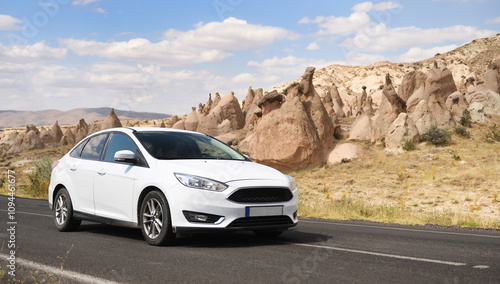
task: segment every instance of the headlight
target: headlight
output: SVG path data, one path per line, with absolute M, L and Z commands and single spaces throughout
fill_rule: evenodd
M 294 178 L 288 175 L 285 175 L 287 178 L 289 182 L 289 187 L 291 191 L 292 189 L 292 191 L 296 189 L 297 188 L 296 183 Z
M 188 187 L 206 190 L 208 190 L 220 192 L 224 191 L 228 186 L 223 183 L 205 178 L 202 177 L 183 174 L 178 173 L 174 173 L 179 182 Z

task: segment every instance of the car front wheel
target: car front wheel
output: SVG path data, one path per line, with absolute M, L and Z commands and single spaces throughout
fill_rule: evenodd
M 73 209 L 71 199 L 69 194 L 66 188 L 61 188 L 57 193 L 55 199 L 53 213 L 55 224 L 58 230 L 63 232 L 76 230 L 81 224 L 81 220 L 76 220 L 73 216 Z
M 171 244 L 175 238 L 175 234 L 173 233 L 168 203 L 165 197 L 159 191 L 153 191 L 148 193 L 141 204 L 140 215 L 140 225 L 142 233 L 146 241 L 151 245 L 157 245 L 155 246 Z

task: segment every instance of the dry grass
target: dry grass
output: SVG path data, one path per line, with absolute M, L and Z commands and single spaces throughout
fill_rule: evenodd
M 435 224 L 472 227 L 500 228 L 500 143 L 487 143 L 486 138 L 489 127 L 495 123 L 499 124 L 500 117 L 486 124 L 474 124 L 470 130 L 470 138 L 453 134 L 451 144 L 446 147 L 438 147 L 425 143 L 418 144 L 416 149 L 408 152 L 394 153 L 386 151 L 382 146 L 364 142 L 357 142 L 362 150 L 359 158 L 347 163 L 331 165 L 313 170 L 291 173 L 296 178 L 300 191 L 300 215 L 304 216 L 337 219 L 359 219 L 406 224 Z M 432 154 L 431 159 L 421 159 L 422 155 Z
M 49 157 L 54 161 L 62 157 L 72 147 L 68 146 L 61 146 L 59 147 L 52 147 L 44 149 L 25 152 L 21 153 L 6 155 L 0 158 L 0 186 L 0 195 L 8 195 L 8 189 L 6 181 L 5 181 L 8 169 L 9 170 L 15 171 L 16 189 L 16 197 L 25 197 L 47 199 L 47 192 L 42 193 L 38 192 L 34 193 L 29 190 L 33 189 L 29 176 L 33 174 L 34 164 L 44 158 Z

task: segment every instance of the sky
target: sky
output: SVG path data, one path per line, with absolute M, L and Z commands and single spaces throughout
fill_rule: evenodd
M 207 101 L 209 93 L 225 95 L 233 91 L 240 101 L 245 98 L 249 87 L 267 89 L 284 84 L 302 75 L 306 67 L 313 66 L 319 69 L 333 64 L 362 65 L 383 61 L 400 62 L 415 62 L 456 48 L 475 39 L 500 33 L 500 0 L 421 0 L 381 1 L 313 0 L 309 1 L 287 0 L 189 0 L 179 1 L 157 0 L 36 0 L 0 1 L 0 110 L 39 110 L 50 109 L 67 110 L 83 107 L 113 107 L 123 110 L 155 112 L 181 115 L 190 112 L 192 107 Z

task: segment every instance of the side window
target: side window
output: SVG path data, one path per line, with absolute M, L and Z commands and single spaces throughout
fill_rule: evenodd
M 105 161 L 114 161 L 114 156 L 117 151 L 124 150 L 129 150 L 135 153 L 137 153 L 137 148 L 135 144 L 127 135 L 120 133 L 113 133 L 113 135 L 106 150 Z
M 97 160 L 99 160 L 100 157 L 105 145 L 107 138 L 108 134 L 100 134 L 102 135 L 95 136 L 91 138 L 90 139 L 86 145 L 85 145 L 81 154 L 81 158 Z
M 70 154 L 71 157 L 80 157 L 83 147 L 85 146 L 88 140 L 84 140 L 86 141 L 81 141 L 83 142 L 79 144 Z

